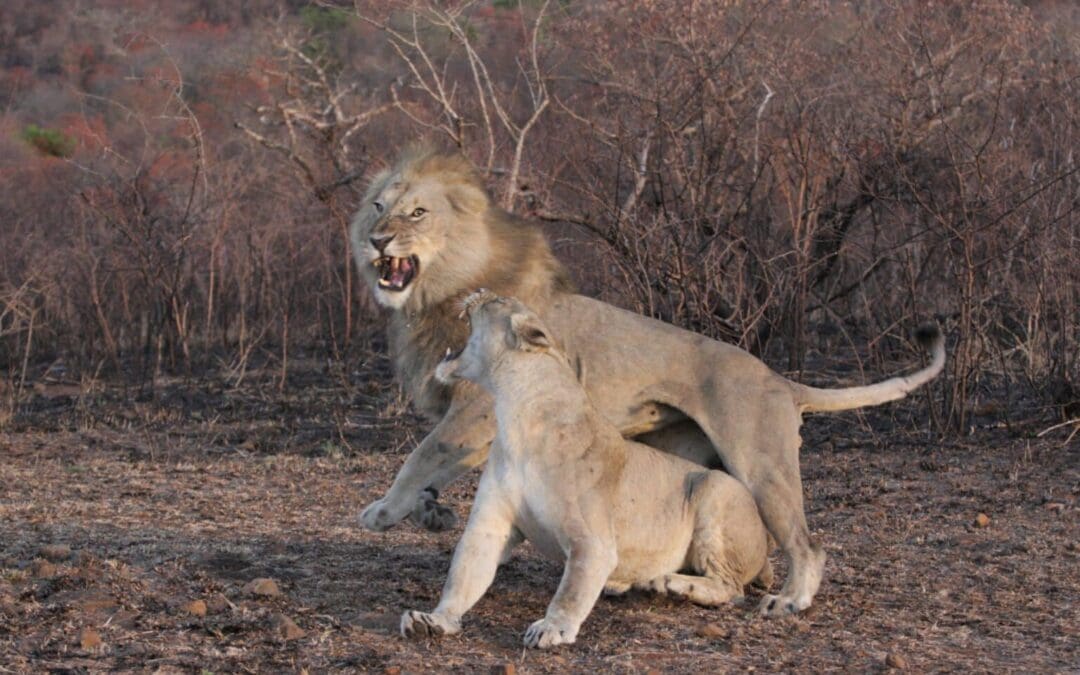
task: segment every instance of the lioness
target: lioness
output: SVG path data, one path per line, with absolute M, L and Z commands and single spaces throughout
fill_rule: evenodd
M 759 574 L 771 579 L 767 556 L 768 537 L 750 492 L 732 477 L 626 439 L 592 406 L 571 364 L 541 319 L 519 302 L 482 291 L 467 297 L 465 305 L 472 331 L 463 352 L 448 355 L 436 370 L 436 379 L 449 385 L 462 378 L 478 384 L 494 396 L 497 434 L 438 606 L 430 613 L 406 610 L 401 619 L 401 633 L 407 637 L 458 633 L 462 616 L 479 600 L 493 580 L 499 562 L 525 537 L 546 555 L 565 562 L 563 577 L 543 619 L 534 622 L 523 636 L 526 647 L 545 647 L 572 642 L 603 589 L 618 593 L 634 587 L 685 597 L 699 604 L 711 606 L 728 602 Z
M 724 469 L 751 490 L 767 527 L 789 560 L 789 574 L 779 595 L 764 598 L 761 612 L 771 616 L 808 608 L 820 584 L 825 555 L 812 541 L 805 522 L 799 463 L 801 413 L 846 410 L 900 399 L 944 369 L 944 342 L 936 327 L 918 333 L 920 344 L 932 352 L 931 364 L 915 373 L 866 386 L 828 391 L 789 381 L 741 349 L 574 293 L 564 268 L 556 260 L 539 229 L 494 206 L 471 162 L 457 154 L 412 152 L 374 178 L 349 230 L 356 263 L 379 303 L 392 310 L 389 331 L 396 372 L 418 408 L 439 423 L 407 459 L 386 496 L 365 508 L 360 519 L 371 530 L 385 530 L 409 515 L 431 530 L 452 526 L 454 514 L 433 499 L 441 487 L 484 461 L 496 433 L 491 397 L 467 380 L 450 386 L 434 380 L 434 371 L 446 348 L 461 348 L 467 332 L 456 316 L 461 299 L 472 289 L 483 287 L 503 296 L 516 297 L 540 315 L 581 375 L 592 402 L 623 436 Z

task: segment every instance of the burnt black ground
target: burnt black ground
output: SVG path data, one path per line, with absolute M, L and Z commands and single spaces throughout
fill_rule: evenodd
M 463 635 L 439 641 L 407 643 L 395 631 L 403 608 L 431 608 L 437 599 L 459 531 L 434 535 L 405 524 L 385 534 L 366 533 L 355 522 L 359 508 L 382 494 L 423 429 L 383 378 L 350 383 L 312 368 L 279 394 L 271 377 L 252 376 L 245 386 L 166 384 L 145 401 L 108 387 L 88 395 L 44 384 L 0 436 L 0 672 L 202 672 L 341 671 L 468 672 L 512 665 L 517 672 L 881 671 L 898 665 L 911 671 L 1076 672 L 1080 665 L 1080 518 L 1080 454 L 1077 443 L 1063 445 L 1069 429 L 1034 438 L 1042 424 L 984 429 L 959 440 L 943 441 L 926 431 L 918 401 L 861 414 L 812 417 L 804 427 L 803 471 L 810 527 L 829 554 L 825 581 L 811 611 L 785 620 L 761 620 L 750 606 L 712 610 L 642 594 L 600 600 L 574 646 L 543 652 L 523 651 L 520 638 L 527 624 L 542 615 L 561 570 L 524 546 L 500 572 L 492 589 L 467 618 Z M 475 484 L 476 474 L 447 491 L 444 498 L 464 519 Z M 244 584 L 258 576 L 276 579 L 282 595 L 262 599 L 243 592 Z M 50 543 L 72 548 L 52 569 L 35 562 Z M 272 617 L 284 613 L 305 632 L 287 641 Z M 205 617 L 190 613 L 187 604 L 201 598 L 211 607 Z M 86 628 L 95 631 L 103 644 L 83 643 Z

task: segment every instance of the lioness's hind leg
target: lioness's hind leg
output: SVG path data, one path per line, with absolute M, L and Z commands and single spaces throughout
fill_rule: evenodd
M 619 596 L 624 594 L 631 589 L 631 584 L 624 582 L 616 582 L 609 579 L 606 583 L 603 589 L 602 594 L 606 596 Z
M 729 602 L 741 596 L 742 592 L 741 585 L 730 579 L 722 577 L 700 576 L 673 573 L 663 575 L 643 585 L 643 589 L 688 600 L 696 604 L 704 606 L 718 606 Z
M 754 586 L 767 591 L 772 585 L 774 580 L 774 572 L 770 561 L 766 558 L 762 567 L 752 582 Z

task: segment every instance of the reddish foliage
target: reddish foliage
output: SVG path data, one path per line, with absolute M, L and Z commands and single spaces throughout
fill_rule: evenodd
M 78 140 L 77 166 L 26 154 L 25 178 L 2 187 L 12 223 L 42 212 L 90 240 L 70 255 L 87 259 L 64 274 L 97 274 L 97 279 L 41 281 L 49 328 L 35 331 L 33 354 L 74 351 L 89 364 L 154 353 L 177 365 L 220 348 L 245 355 L 258 347 L 322 346 L 338 356 L 375 316 L 349 265 L 345 229 L 369 163 L 379 165 L 416 136 L 459 145 L 485 170 L 498 200 L 549 222 L 588 292 L 755 350 L 773 363 L 798 372 L 821 353 L 842 351 L 872 370 L 907 352 L 906 328 L 927 317 L 942 319 L 952 339 L 949 376 L 934 402 L 940 428 L 964 429 L 986 396 L 1039 394 L 1056 415 L 1072 408 L 1080 382 L 1080 357 L 1067 348 L 1077 337 L 1076 188 L 1076 45 L 1061 31 L 1079 18 L 1054 2 L 1035 3 L 1034 11 L 1004 0 L 958 6 L 936 3 L 677 2 L 549 3 L 534 53 L 531 33 L 540 4 L 447 6 L 460 32 L 436 24 L 439 9 L 397 1 L 359 4 L 365 20 L 320 23 L 316 36 L 300 11 L 278 19 L 278 4 L 145 3 L 104 3 L 87 15 L 15 10 L 20 35 L 0 47 L 5 57 L 0 96 L 8 96 L 15 138 L 30 124 L 61 130 Z M 0 285 L 24 286 L 27 260 L 12 253 L 0 261 Z M 26 328 L 0 339 L 0 360 L 21 364 Z M 55 248 L 29 233 L 17 255 Z M 95 305 L 87 290 L 95 286 L 119 291 Z M 461 45 L 466 40 L 486 67 L 482 75 Z M 416 37 L 407 17 L 420 7 Z
M 76 113 L 69 113 L 60 117 L 59 124 L 65 134 L 74 138 L 82 149 L 92 152 L 97 152 L 110 144 L 104 116 L 99 114 L 90 116 Z

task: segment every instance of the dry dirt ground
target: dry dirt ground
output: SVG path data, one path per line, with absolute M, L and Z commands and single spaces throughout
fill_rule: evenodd
M 331 376 L 314 369 L 295 377 L 284 394 L 254 375 L 241 387 L 180 382 L 158 386 L 155 395 L 43 384 L 0 434 L 0 673 L 15 672 L 566 672 L 885 671 L 1080 672 L 1080 510 L 1080 450 L 1065 443 L 1068 428 L 1034 439 L 1038 426 L 980 431 L 958 442 L 942 442 L 918 428 L 925 416 L 916 400 L 905 408 L 808 419 L 803 465 L 809 523 L 829 554 L 824 584 L 811 611 L 785 620 L 762 620 L 752 611 L 761 591 L 751 590 L 747 606 L 709 609 L 643 594 L 600 600 L 574 645 L 540 653 L 521 648 L 524 627 L 543 614 L 561 570 L 523 546 L 465 622 L 463 635 L 439 641 L 406 642 L 396 632 L 404 608 L 431 608 L 436 601 L 460 530 L 433 536 L 406 523 L 385 534 L 368 533 L 356 525 L 359 508 L 382 494 L 424 426 L 402 408 L 384 378 Z M 476 476 L 446 492 L 445 501 L 466 516 Z

